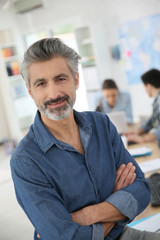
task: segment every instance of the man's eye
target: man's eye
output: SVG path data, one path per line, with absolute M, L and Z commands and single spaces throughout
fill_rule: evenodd
M 62 81 L 66 80 L 64 79 L 66 78 L 60 78 L 57 80 Z
M 37 84 L 37 87 L 44 86 L 46 84 L 43 82 L 41 82 Z

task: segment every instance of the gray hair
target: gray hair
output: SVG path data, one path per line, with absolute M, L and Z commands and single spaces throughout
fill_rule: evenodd
M 21 64 L 21 68 L 20 66 L 22 76 L 27 84 L 30 86 L 29 73 L 29 68 L 32 63 L 47 61 L 52 59 L 52 58 L 60 56 L 65 58 L 66 59 L 73 76 L 75 79 L 75 76 L 78 71 L 78 66 L 79 60 L 81 57 L 77 54 L 75 50 L 71 48 L 66 45 L 58 38 L 45 38 L 34 43 L 28 48 L 24 54 L 24 59 Z

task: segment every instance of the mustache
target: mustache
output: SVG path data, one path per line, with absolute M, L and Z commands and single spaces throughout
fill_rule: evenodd
M 53 103 L 56 103 L 60 101 L 65 101 L 65 100 L 69 102 L 69 98 L 66 94 L 65 96 L 56 98 L 57 99 L 51 99 L 44 102 L 45 107 L 46 106 L 49 105 Z

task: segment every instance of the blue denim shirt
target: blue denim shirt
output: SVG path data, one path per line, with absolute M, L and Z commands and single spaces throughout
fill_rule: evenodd
M 160 146 L 160 92 L 159 90 L 158 94 L 154 100 L 153 105 L 153 111 L 151 116 L 146 122 L 142 124 L 141 128 L 146 132 L 150 131 L 152 129 L 156 130 L 154 132 L 156 136 L 156 138 L 159 144 L 159 148 Z
M 118 94 L 117 100 L 115 105 L 114 108 L 111 108 L 104 97 L 102 93 L 101 93 L 95 97 L 94 105 L 95 104 L 97 105 L 95 105 L 98 109 L 98 111 L 105 113 L 105 114 L 118 111 L 123 111 L 125 113 L 126 121 L 130 124 L 134 123 L 133 122 L 132 105 L 130 96 L 127 92 L 121 91 L 119 91 Z
M 11 168 L 17 199 L 19 203 L 43 240 L 100 240 L 104 239 L 104 230 L 101 223 L 94 224 L 90 226 L 81 226 L 77 223 L 73 222 L 70 213 L 89 205 L 95 204 L 106 201 L 112 204 L 122 212 L 127 218 L 123 221 L 117 222 L 114 227 L 105 239 L 106 240 L 114 239 L 122 232 L 124 225 L 131 221 L 141 212 L 145 209 L 150 200 L 150 192 L 149 187 L 140 168 L 124 147 L 120 137 L 117 133 L 116 129 L 105 114 L 94 112 L 87 112 L 79 113 L 74 111 L 75 119 L 79 127 L 80 135 L 85 154 L 83 155 L 70 145 L 55 138 L 42 122 L 38 111 L 34 123 L 31 127 L 28 133 L 22 140 L 14 152 L 11 159 Z M 114 193 L 113 193 L 116 177 L 116 171 L 122 163 L 126 164 L 131 160 L 136 167 L 137 176 L 134 183 Z M 35 240 L 37 238 L 35 233 Z

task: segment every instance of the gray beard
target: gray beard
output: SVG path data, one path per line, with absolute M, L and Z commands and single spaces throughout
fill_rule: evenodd
M 46 108 L 48 107 L 44 104 L 42 105 L 38 108 L 41 113 L 48 118 L 52 120 L 59 121 L 57 120 L 62 120 L 68 117 L 72 111 L 73 109 L 74 104 L 76 99 L 76 96 L 74 96 L 74 99 L 70 99 L 67 101 L 69 102 L 64 105 L 65 106 L 54 108 L 56 109 L 52 109 Z

